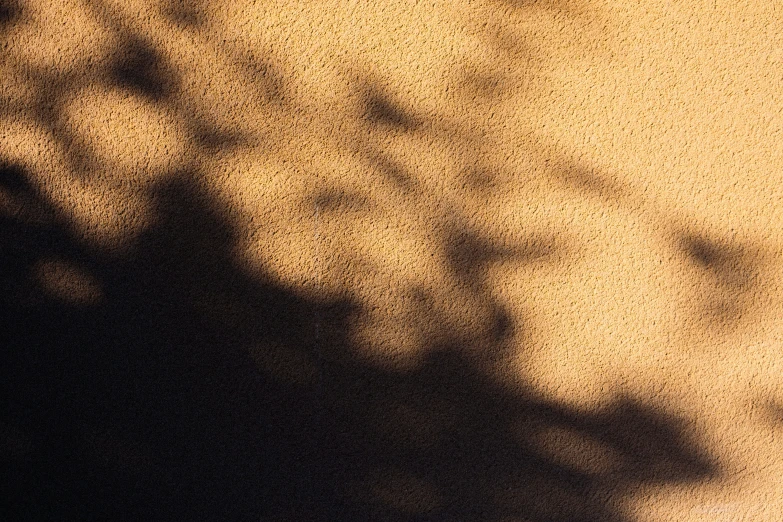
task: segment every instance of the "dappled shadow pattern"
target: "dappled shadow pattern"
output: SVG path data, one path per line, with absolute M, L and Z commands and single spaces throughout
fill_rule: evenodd
M 26 87 L 9 93 L 2 113 L 30 125 L 11 129 L 0 172 L 0 296 L 3 392 L 11 406 L 1 425 L 4 497 L 20 519 L 205 519 L 291 521 L 632 521 L 628 506 L 658 485 L 662 491 L 726 477 L 710 451 L 694 440 L 698 419 L 674 416 L 660 400 L 623 384 L 601 391 L 602 406 L 572 406 L 545 395 L 535 371 L 505 363 L 536 358 L 538 318 L 577 299 L 579 291 L 526 301 L 527 277 L 540 267 L 558 282 L 554 268 L 584 261 L 576 214 L 562 230 L 533 213 L 526 224 L 492 214 L 508 205 L 516 217 L 524 206 L 550 197 L 559 214 L 582 205 L 643 220 L 694 295 L 665 328 L 732 326 L 754 311 L 753 295 L 765 273 L 752 248 L 685 227 L 621 177 L 578 160 L 549 142 L 518 152 L 538 171 L 498 141 L 487 118 L 516 94 L 522 107 L 548 88 L 543 54 L 522 21 L 531 8 L 587 24 L 577 4 L 557 1 L 497 1 L 499 17 L 475 33 L 500 58 L 457 66 L 443 98 L 465 106 L 439 115 L 439 108 L 361 63 L 335 82 L 343 104 L 306 85 L 307 78 L 328 90 L 331 76 L 291 65 L 324 58 L 319 50 L 273 45 L 236 37 L 261 18 L 219 23 L 215 2 L 158 1 L 145 29 L 118 3 L 84 2 L 111 42 L 76 52 L 86 60 L 61 67 L 58 45 L 35 67 L 18 47 L 7 69 Z M 586 340 L 613 356 L 619 334 L 604 335 L 579 323 L 552 343 Z M 11 0 L 0 3 L 0 31 L 27 15 Z M 511 271 L 519 292 L 506 299 L 492 271 Z M 178 30 L 188 46 L 172 50 L 152 32 Z M 605 377 L 580 369 L 586 388 Z M 783 419 L 778 403 L 768 408 L 772 423 Z
M 627 398 L 600 412 L 583 413 L 544 401 L 531 391 L 502 388 L 462 355 L 464 347 L 443 343 L 416 370 L 402 374 L 369 366 L 356 358 L 347 335 L 349 318 L 359 310 L 359 304 L 321 296 L 298 295 L 239 268 L 229 254 L 235 236 L 221 207 L 191 182 L 187 171 L 157 184 L 151 193 L 161 219 L 137 240 L 131 253 L 117 259 L 93 252 L 70 233 L 70 225 L 27 183 L 23 168 L 4 166 L 1 187 L 11 198 L 28 197 L 48 219 L 31 222 L 5 212 L 0 221 L 3 272 L 3 391 L 12 406 L 5 424 L 3 495 L 22 518 L 39 520 L 140 518 L 261 520 L 430 521 L 442 520 L 627 521 L 608 499 L 641 485 L 705 480 L 719 471 L 707 455 L 682 437 L 678 421 Z M 101 288 L 100 297 L 88 302 L 70 301 L 37 280 L 35 267 L 43 259 L 57 259 L 90 275 Z

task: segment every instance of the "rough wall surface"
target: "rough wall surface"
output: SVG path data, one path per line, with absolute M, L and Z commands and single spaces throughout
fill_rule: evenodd
M 3 496 L 19 520 L 134 519 L 309 521 L 780 521 L 783 517 L 783 13 L 777 2 L 530 0 L 387 1 L 3 0 L 0 4 L 0 218 L 2 386 L 11 406 L 2 423 Z

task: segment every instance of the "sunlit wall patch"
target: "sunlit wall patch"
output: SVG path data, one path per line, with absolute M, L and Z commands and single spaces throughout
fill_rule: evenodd
M 51 258 L 39 261 L 34 268 L 34 275 L 35 279 L 44 291 L 57 299 L 73 305 L 92 306 L 99 304 L 104 298 L 103 290 L 97 278 L 84 268 L 71 261 L 57 258 Z

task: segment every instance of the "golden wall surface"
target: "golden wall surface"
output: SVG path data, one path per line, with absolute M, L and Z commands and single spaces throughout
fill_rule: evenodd
M 780 521 L 783 517 L 783 7 L 777 1 L 618 2 L 583 0 L 224 1 L 220 0 L 6 0 L 0 3 L 0 247 L 5 391 L 13 406 L 2 426 L 6 489 L 21 520 L 101 519 L 415 521 Z

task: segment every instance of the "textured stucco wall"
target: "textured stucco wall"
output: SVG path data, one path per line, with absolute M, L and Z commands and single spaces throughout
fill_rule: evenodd
M 0 3 L 0 204 L 6 357 L 4 375 L 13 410 L 3 425 L 5 485 L 23 518 L 102 513 L 274 520 L 460 520 L 775 521 L 783 519 L 783 11 L 775 1 L 606 2 L 554 0 L 405 1 L 9 0 Z

